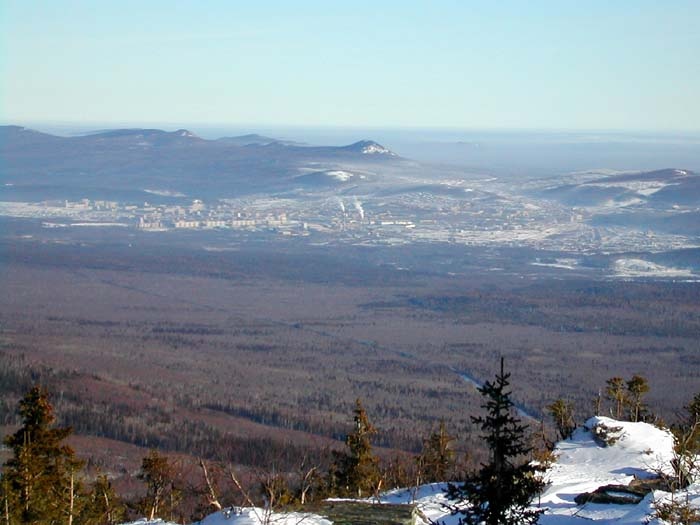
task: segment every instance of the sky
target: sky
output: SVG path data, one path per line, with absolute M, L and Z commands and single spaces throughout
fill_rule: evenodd
M 58 122 L 115 124 L 184 123 L 207 125 L 256 125 L 412 128 L 694 131 L 700 130 L 700 1 L 590 0 L 475 1 L 459 0 L 344 1 L 142 0 L 97 1 L 0 0 L 0 123 Z

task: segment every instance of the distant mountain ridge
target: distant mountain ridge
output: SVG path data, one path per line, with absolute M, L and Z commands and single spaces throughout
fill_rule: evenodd
M 223 197 L 258 192 L 290 191 L 299 183 L 295 179 L 303 168 L 314 166 L 319 171 L 371 166 L 404 160 L 387 148 L 371 140 L 362 140 L 346 146 L 312 146 L 254 134 L 210 140 L 202 138 L 186 128 L 173 131 L 135 128 L 104 130 L 72 137 L 60 137 L 18 126 L 0 126 L 0 156 L 3 165 L 0 182 L 18 187 L 53 188 L 52 198 L 68 193 L 59 188 L 88 188 L 101 189 L 100 195 L 113 190 L 128 191 L 165 187 L 184 194 Z
M 291 146 L 305 146 L 306 144 L 293 141 L 282 140 L 253 133 L 252 134 L 240 135 L 242 136 L 225 137 L 217 138 L 217 142 L 241 146 L 258 145 L 267 146 L 265 145 L 276 144 Z
M 181 129 L 171 132 L 158 129 L 142 128 L 123 128 L 125 129 L 103 130 L 85 133 L 77 136 L 88 137 L 104 137 L 108 138 L 112 137 L 135 136 L 174 136 L 192 138 L 199 138 L 197 135 L 190 131 L 185 129 Z
M 676 205 L 691 206 L 700 206 L 700 176 L 691 170 L 667 168 L 668 169 L 603 176 L 582 182 L 551 187 L 541 192 L 541 196 L 559 201 L 572 206 L 627 207 L 631 206 L 655 208 L 665 208 Z
M 223 137 L 211 140 L 202 138 L 188 129 L 180 129 L 173 131 L 168 131 L 152 128 L 129 128 L 98 130 L 70 137 L 65 137 L 53 135 L 17 125 L 0 126 L 0 138 L 3 144 L 14 145 L 13 141 L 30 136 L 37 138 L 43 138 L 87 144 L 94 140 L 124 139 L 185 139 L 205 143 L 243 147 L 243 146 L 276 144 L 317 150 L 353 152 L 394 156 L 398 155 L 382 145 L 374 141 L 365 139 L 345 146 L 313 146 L 298 142 L 279 139 L 253 133 L 239 136 Z

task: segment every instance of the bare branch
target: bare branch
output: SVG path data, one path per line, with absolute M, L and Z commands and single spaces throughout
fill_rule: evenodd
M 207 499 L 209 504 L 218 510 L 222 510 L 222 506 L 219 501 L 215 489 L 209 476 L 207 468 L 204 460 L 200 458 L 199 460 L 199 464 L 202 470 L 204 478 L 207 488 Z

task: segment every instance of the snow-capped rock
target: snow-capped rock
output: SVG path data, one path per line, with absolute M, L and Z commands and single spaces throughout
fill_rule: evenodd
M 374 143 L 366 146 L 362 148 L 362 154 L 383 154 L 396 155 L 388 149 L 378 144 Z
M 376 155 L 397 156 L 395 153 L 378 143 L 370 140 L 362 140 L 344 147 L 342 148 L 350 151 L 357 152 L 367 155 Z
M 180 129 L 175 132 L 175 134 L 181 137 L 195 138 L 199 138 L 197 135 L 186 129 Z

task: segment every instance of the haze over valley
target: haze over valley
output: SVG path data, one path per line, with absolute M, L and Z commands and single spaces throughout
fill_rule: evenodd
M 488 248 L 497 256 L 469 262 L 468 267 L 522 274 L 549 272 L 604 278 L 666 277 L 692 279 L 698 276 L 700 178 L 692 169 L 671 167 L 644 171 L 595 168 L 546 176 L 533 175 L 524 159 L 522 173 L 467 166 L 418 162 L 398 155 L 389 148 L 367 139 L 343 146 L 316 146 L 251 134 L 207 140 L 187 130 L 125 129 L 61 137 L 19 127 L 3 127 L 2 216 L 42 220 L 37 236 L 80 238 L 78 230 L 93 227 L 173 235 L 195 231 L 203 234 L 196 238 L 203 249 L 222 250 L 256 238 L 329 246 L 363 246 L 388 249 L 388 262 L 404 269 L 433 270 L 438 263 L 446 273 L 462 273 L 467 269 L 455 260 L 417 262 L 393 256 L 390 248 L 420 244 Z M 687 147 L 690 137 L 673 143 Z M 555 151 L 564 136 L 549 145 Z M 513 252 L 521 252 L 512 268 Z M 599 159 L 589 152 L 591 166 Z M 500 250 L 509 252 L 498 262 Z

